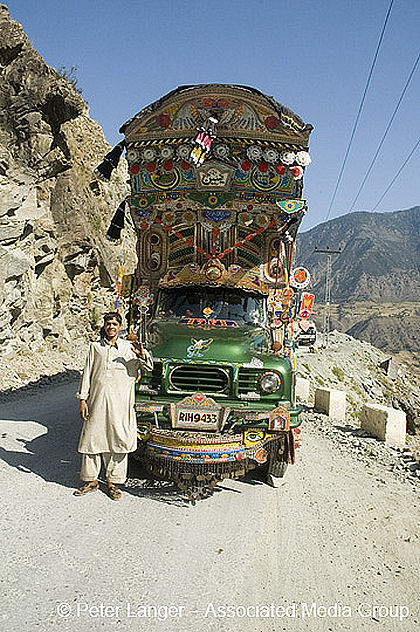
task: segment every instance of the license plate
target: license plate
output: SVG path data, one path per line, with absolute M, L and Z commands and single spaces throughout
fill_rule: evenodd
M 173 426 L 179 428 L 186 428 L 191 429 L 195 428 L 200 429 L 211 429 L 216 430 L 219 426 L 220 412 L 216 409 L 201 410 L 185 408 L 178 406 L 173 418 Z

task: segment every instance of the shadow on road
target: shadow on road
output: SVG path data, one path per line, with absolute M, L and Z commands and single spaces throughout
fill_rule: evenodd
M 351 434 L 351 435 L 360 439 L 378 439 L 363 429 L 357 428 L 351 425 L 347 424 L 345 425 L 335 425 L 336 428 L 344 433 Z M 379 443 L 379 438 L 378 441 Z
M 130 456 L 129 461 L 128 475 L 124 490 L 131 495 L 144 498 L 146 497 L 154 501 L 179 506 L 189 506 L 189 501 L 182 494 L 174 482 L 163 480 L 159 480 L 153 477 L 144 469 L 139 461 Z
M 0 394 L 0 459 L 20 471 L 23 475 L 34 474 L 46 481 L 55 483 L 68 488 L 79 487 L 80 457 L 77 448 L 81 427 L 78 409 L 78 402 L 75 397 L 78 385 L 79 373 L 72 371 L 54 377 L 53 383 L 43 378 L 38 382 L 13 391 Z M 134 496 L 145 498 L 158 502 L 180 506 L 189 506 L 189 501 L 173 482 L 153 478 L 135 458 L 130 458 L 128 476 L 125 491 Z M 211 493 L 203 498 L 202 502 L 219 493 L 241 493 L 240 490 L 229 487 L 229 479 L 225 479 L 217 485 Z M 263 476 L 258 470 L 254 470 L 241 479 L 242 484 L 255 486 L 263 484 Z
M 73 487 L 78 484 L 78 473 L 80 469 L 80 456 L 77 452 L 77 446 L 81 425 L 78 413 L 78 405 L 75 395 L 78 385 L 73 370 L 62 374 L 60 383 L 56 384 L 57 376 L 54 377 L 54 383 L 49 385 L 43 377 L 38 383 L 1 395 L 0 404 L 0 435 L 2 442 L 0 449 L 0 458 L 13 467 L 26 474 L 32 473 L 49 482 L 54 482 L 66 487 Z M 22 451 L 16 449 L 16 443 L 21 445 Z M 39 435 L 30 438 L 34 434 Z

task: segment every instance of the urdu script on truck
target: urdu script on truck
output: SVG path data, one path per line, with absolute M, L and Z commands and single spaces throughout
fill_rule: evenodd
M 211 84 L 180 87 L 140 111 L 119 129 L 126 138 L 109 153 L 94 173 L 108 180 L 125 148 L 132 193 L 118 208 L 107 236 L 117 241 L 128 208 L 137 232 L 137 270 L 120 281 L 121 292 L 129 300 L 128 331 L 146 343 L 154 358 L 153 372 L 144 371 L 136 385 L 136 407 L 138 430 L 137 456 L 154 476 L 174 481 L 195 503 L 226 477 L 239 478 L 255 467 L 264 468 L 266 476 L 282 476 L 288 464 L 293 463 L 299 439 L 299 409 L 295 402 L 295 340 L 299 330 L 298 317 L 310 317 L 314 295 L 302 294 L 310 276 L 304 268 L 292 269 L 296 234 L 308 206 L 302 196 L 304 170 L 309 164 L 308 142 L 312 127 L 287 108 L 254 88 L 236 85 Z

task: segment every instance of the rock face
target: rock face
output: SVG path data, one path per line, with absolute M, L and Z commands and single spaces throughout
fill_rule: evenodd
M 66 348 L 71 353 L 72 345 L 91 332 L 102 312 L 112 306 L 113 297 L 103 289 L 114 285 L 121 249 L 104 239 L 110 218 L 121 200 L 128 194 L 126 165 L 122 164 L 114 173 L 109 185 L 100 183 L 92 191 L 93 170 L 109 150 L 100 126 L 89 117 L 87 106 L 73 86 L 54 69 L 48 66 L 30 44 L 20 24 L 12 20 L 5 6 L 0 4 L 0 329 L 1 359 L 8 368 L 17 359 L 23 365 L 22 357 L 39 353 L 40 362 L 48 363 L 49 352 Z M 127 248 L 129 269 L 134 265 L 130 239 Z

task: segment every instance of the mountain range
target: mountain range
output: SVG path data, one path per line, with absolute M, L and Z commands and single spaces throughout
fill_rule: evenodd
M 315 250 L 341 250 L 340 254 L 332 255 L 331 288 L 331 304 L 332 326 L 359 338 L 364 339 L 379 347 L 395 352 L 405 349 L 418 353 L 420 347 L 419 337 L 420 323 L 420 205 L 408 209 L 385 213 L 356 212 L 347 214 L 319 225 L 299 235 L 297 242 L 296 265 L 302 265 L 310 269 L 312 286 L 318 306 L 314 316 L 320 326 L 323 322 L 327 255 L 316 253 Z

